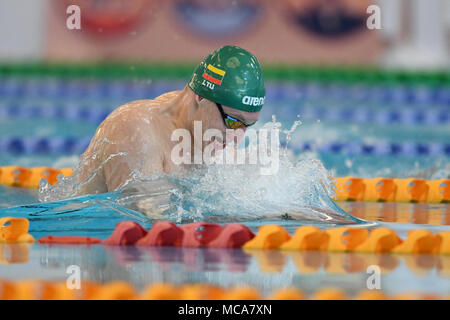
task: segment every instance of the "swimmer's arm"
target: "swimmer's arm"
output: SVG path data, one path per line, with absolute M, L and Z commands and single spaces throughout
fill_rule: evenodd
M 81 170 L 81 181 L 89 180 L 83 187 L 82 194 L 104 192 L 116 190 L 128 180 L 133 170 L 138 170 L 142 173 L 146 174 L 150 174 L 163 171 L 163 159 L 161 155 L 161 150 L 153 128 L 145 120 L 145 115 L 140 112 L 139 108 L 131 108 L 131 103 L 118 108 L 114 111 L 102 122 L 84 155 L 84 159 L 88 159 Z
M 105 146 L 104 155 L 103 173 L 108 191 L 116 190 L 125 184 L 129 179 L 133 171 L 138 171 L 146 176 L 151 174 L 164 171 L 163 162 L 163 158 L 161 154 L 159 145 L 145 134 L 139 134 L 139 129 L 134 127 L 134 139 L 122 139 L 118 142 Z M 132 138 L 132 135 L 127 136 Z
M 101 193 L 107 192 L 107 188 L 105 184 L 105 180 L 101 166 L 96 155 L 96 148 L 97 143 L 96 139 L 97 133 L 92 140 L 86 151 L 82 154 L 80 160 L 80 164 L 78 176 L 75 177 L 77 185 L 74 195 L 79 195 Z

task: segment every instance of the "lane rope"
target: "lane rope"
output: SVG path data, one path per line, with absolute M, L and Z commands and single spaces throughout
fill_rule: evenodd
M 293 117 L 300 115 L 300 119 L 328 121 L 343 121 L 362 124 L 369 124 L 389 125 L 393 124 L 412 125 L 444 125 L 450 123 L 450 115 L 447 110 L 432 109 L 428 108 L 425 112 L 423 109 L 414 110 L 408 109 L 390 110 L 348 107 L 340 108 L 328 107 L 322 103 L 315 104 L 314 107 L 308 106 L 295 106 L 291 104 L 274 106 L 274 102 L 269 102 L 264 108 L 264 112 L 268 114 L 279 114 L 285 117 Z M 96 101 L 79 103 L 75 102 L 71 103 L 57 102 L 44 103 L 34 102 L 4 102 L 0 103 L 0 117 L 5 120 L 39 119 L 60 120 L 86 122 L 94 124 L 98 124 L 106 118 L 106 116 L 115 109 L 105 103 Z M 122 103 L 115 101 L 110 104 L 117 106 Z M 97 106 L 94 108 L 90 107 L 93 105 Z M 126 103 L 127 99 L 122 102 Z
M 376 84 L 377 83 L 365 84 L 358 83 L 354 84 L 321 83 L 313 80 L 305 83 L 267 81 L 267 99 L 275 101 L 289 101 L 293 99 L 297 101 L 328 98 L 335 100 L 350 101 L 360 103 L 404 104 L 410 107 L 416 107 L 426 105 L 440 105 L 447 108 L 450 103 L 450 90 L 447 84 L 435 86 L 429 86 L 425 84 L 409 85 L 400 82 L 396 85 Z M 181 78 L 172 80 L 158 79 L 150 83 L 144 80 L 138 81 L 121 81 L 106 78 L 102 80 L 88 81 L 82 78 L 62 79 L 58 78 L 4 77 L 0 82 L 0 93 L 3 98 L 21 98 L 25 96 L 37 98 L 74 98 L 85 98 L 138 97 L 151 97 L 168 91 L 179 90 L 185 86 L 186 81 Z
M 413 292 L 392 295 L 388 295 L 379 290 L 363 290 L 358 292 L 351 298 L 344 290 L 332 287 L 320 288 L 308 296 L 303 290 L 292 287 L 275 289 L 266 298 L 256 287 L 239 285 L 230 288 L 204 283 L 198 283 L 179 285 L 175 285 L 166 282 L 149 284 L 140 292 L 129 283 L 124 281 L 113 281 L 105 283 L 100 283 L 85 281 L 80 281 L 80 290 L 74 290 L 68 287 L 66 281 L 20 280 L 13 281 L 0 279 L 0 300 L 203 300 L 306 300 L 409 300 L 449 300 L 450 296 Z M 243 314 L 249 313 L 250 308 L 238 309 Z
M 223 225 L 212 223 L 200 222 L 177 225 L 168 221 L 156 221 L 148 231 L 135 221 L 123 221 L 118 223 L 109 237 L 104 240 L 92 237 L 74 236 L 48 236 L 38 239 L 39 243 L 45 245 L 63 244 L 80 245 L 135 246 L 170 247 L 242 248 L 246 250 L 270 250 L 305 251 L 349 252 L 444 255 L 450 254 L 450 231 L 442 231 L 435 233 L 425 229 L 417 229 L 409 231 L 405 240 L 401 239 L 394 230 L 384 227 L 379 227 L 369 230 L 365 228 L 351 227 L 335 227 L 323 230 L 313 226 L 304 226 L 298 227 L 292 236 L 280 225 L 262 225 L 255 235 L 245 224 L 235 223 Z M 0 242 L 9 243 L 31 243 L 36 241 L 29 233 L 29 220 L 25 218 L 4 217 L 0 219 Z
M 434 203 L 450 203 L 450 179 L 444 179 L 430 180 L 415 178 L 408 178 L 400 179 L 384 177 L 371 178 L 349 177 L 334 178 L 336 195 L 334 199 L 338 201 L 393 202 Z M 58 175 L 67 176 L 72 176 L 73 172 L 72 168 L 64 168 L 58 169 L 46 167 L 38 167 L 26 168 L 18 166 L 5 166 L 0 168 L 0 185 L 13 187 L 34 188 L 38 188 L 41 179 L 46 179 L 49 184 L 54 185 L 58 180 Z
M 408 141 L 402 142 L 378 141 L 370 143 L 360 141 L 346 142 L 327 142 L 319 144 L 313 141 L 302 141 L 298 142 L 291 142 L 288 147 L 295 152 L 302 152 L 309 151 L 321 153 L 360 155 L 389 156 L 404 156 L 408 157 L 423 156 L 450 156 L 450 143 L 442 142 L 432 142 L 432 143 Z M 14 154 L 80 154 L 84 152 L 90 143 L 91 137 L 40 137 L 32 136 L 28 137 L 14 136 L 8 136 L 4 137 L 0 137 L 0 152 Z

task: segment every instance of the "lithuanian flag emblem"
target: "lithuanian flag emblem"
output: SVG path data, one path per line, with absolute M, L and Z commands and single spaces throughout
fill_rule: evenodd
M 218 85 L 221 85 L 223 78 L 226 72 L 223 70 L 217 68 L 209 64 L 206 70 L 203 74 L 202 76 L 207 80 Z

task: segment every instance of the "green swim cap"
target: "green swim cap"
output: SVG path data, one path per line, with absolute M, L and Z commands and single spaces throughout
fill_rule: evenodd
M 195 70 L 192 77 L 187 85 L 198 95 L 214 102 L 236 109 L 248 112 L 255 112 L 260 111 L 264 103 L 265 97 L 265 90 L 262 71 L 258 61 L 255 56 L 243 49 L 236 46 L 225 46 L 210 53 L 198 66 Z

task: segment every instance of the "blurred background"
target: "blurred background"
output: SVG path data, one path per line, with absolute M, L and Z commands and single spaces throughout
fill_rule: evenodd
M 3 0 L 0 5 L 1 36 L 0 57 L 4 60 L 33 60 L 94 61 L 110 60 L 157 61 L 186 61 L 197 62 L 212 50 L 226 43 L 232 43 L 246 48 L 267 63 L 285 63 L 372 64 L 387 66 L 447 68 L 449 64 L 450 2 L 443 0 L 317 0 L 283 0 L 279 1 L 253 0 L 77 0 Z M 70 15 L 66 10 L 72 4 L 78 5 L 81 11 L 81 30 L 69 30 L 65 24 Z M 373 4 L 378 5 L 381 30 L 368 30 L 366 23 L 370 15 L 366 9 Z
M 212 50 L 226 43 L 232 43 L 246 48 L 266 63 L 313 63 L 394 66 L 417 68 L 445 68 L 449 67 L 450 3 L 444 0 L 284 0 L 278 1 L 256 0 L 79 0 L 3 0 L 0 5 L 1 36 L 0 57 L 6 61 L 42 60 L 85 61 L 121 60 L 146 61 L 186 61 L 197 62 Z M 81 30 L 68 30 L 66 23 L 71 13 L 66 13 L 69 5 L 78 5 L 81 11 Z M 367 8 L 371 5 L 378 5 L 381 30 L 369 30 L 366 23 L 372 12 L 368 13 Z
M 262 64 L 267 86 L 267 97 L 261 120 L 269 122 L 274 114 L 287 130 L 299 117 L 302 122 L 289 145 L 297 159 L 318 158 L 337 176 L 350 175 L 369 177 L 379 176 L 439 178 L 449 177 L 450 139 L 450 2 L 443 0 L 282 0 L 72 0 L 1 0 L 0 9 L 0 165 L 70 167 L 76 164 L 98 125 L 113 109 L 128 101 L 155 97 L 167 91 L 182 89 L 199 61 L 211 51 L 226 44 L 238 45 L 254 53 Z M 80 29 L 68 28 L 75 23 L 71 4 L 80 7 Z

